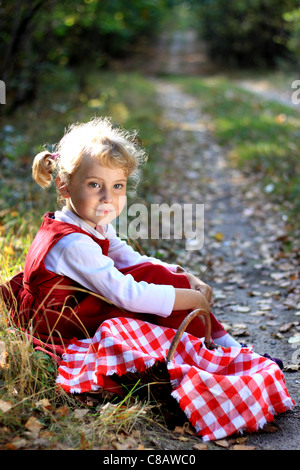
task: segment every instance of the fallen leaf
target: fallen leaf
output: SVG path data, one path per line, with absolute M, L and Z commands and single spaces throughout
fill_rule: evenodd
M 118 436 L 118 440 L 116 440 L 112 442 L 112 446 L 117 450 L 136 450 L 139 444 L 137 443 L 136 439 L 129 436 L 124 438 L 125 437 L 120 438 L 120 436 Z
M 188 422 L 186 427 L 185 425 L 185 433 L 193 436 L 197 434 L 196 433 L 194 429 L 195 428 L 192 428 L 189 424 Z
M 266 312 L 272 310 L 272 309 L 271 305 L 264 304 L 266 305 L 261 304 L 260 306 L 260 310 L 264 312 Z
M 249 310 L 251 310 L 249 306 L 239 305 L 235 305 L 230 307 L 230 309 L 233 311 L 241 313 L 247 313 L 251 311 Z
M 284 272 L 283 273 L 279 272 L 277 273 L 272 273 L 271 276 L 273 279 L 277 281 L 282 279 L 283 278 L 287 277 L 288 273 Z
M 184 434 L 185 431 L 184 430 L 183 426 L 176 426 L 173 432 L 175 433 Z
M 44 430 L 40 432 L 39 437 L 47 440 L 51 439 L 56 437 L 56 434 L 53 432 L 48 430 Z
M 4 246 L 4 250 L 3 248 L 5 254 L 8 255 L 13 255 L 15 253 L 14 248 L 10 245 L 6 246 Z
M 220 232 L 217 232 L 214 236 L 215 240 L 221 242 L 224 238 L 224 234 Z
M 26 424 L 25 422 L 25 427 L 31 432 L 36 435 L 38 435 L 41 430 L 44 426 L 36 417 L 32 416 L 27 420 Z
M 47 398 L 43 399 L 42 399 L 35 403 L 36 408 L 41 408 L 44 412 L 48 412 L 53 409 L 53 407 L 50 402 Z
M 277 124 L 281 124 L 286 121 L 286 115 L 282 113 L 280 114 L 278 114 L 275 118 L 275 120 Z
M 232 327 L 232 325 L 228 323 L 224 322 L 222 322 L 223 327 L 227 332 L 231 331 Z
M 15 437 L 11 442 L 6 444 L 5 447 L 6 450 L 17 450 L 26 447 L 26 446 L 28 442 L 26 439 L 18 437 Z
M 278 427 L 275 425 L 271 423 L 266 423 L 262 430 L 262 431 L 266 433 L 274 433 L 278 431 Z
M 184 434 L 195 435 L 196 433 L 193 427 L 192 428 L 189 422 L 185 422 L 183 426 L 176 426 L 173 432 L 175 433 Z
M 88 412 L 89 414 L 89 410 L 87 409 L 75 409 L 73 415 L 74 413 L 74 416 L 78 419 L 83 419 Z
M 234 336 L 248 336 L 250 335 L 247 328 L 247 325 L 243 323 L 236 323 L 234 324 L 233 325 L 230 334 Z
M 6 362 L 7 354 L 5 342 L 1 340 L 0 343 L 0 370 L 1 368 L 5 368 L 7 367 Z
M 204 443 L 200 443 L 198 444 L 194 444 L 193 446 L 193 450 L 208 450 L 208 446 Z
M 90 444 L 88 440 L 86 438 L 82 432 L 80 435 L 80 449 L 82 450 L 86 450 L 90 449 Z
M 244 437 L 239 437 L 235 439 L 235 442 L 238 444 L 244 444 L 246 442 L 247 438 L 248 437 L 246 437 L 242 436 Z
M 300 334 L 294 334 L 296 335 L 292 336 L 288 339 L 288 343 L 291 344 L 293 344 L 300 343 Z
M 0 410 L 4 413 L 5 413 L 11 409 L 13 405 L 11 402 L 3 400 L 4 399 L 0 399 Z
M 233 328 L 238 329 L 247 329 L 247 325 L 244 323 L 234 323 L 233 326 Z
M 288 332 L 294 325 L 293 321 L 288 323 L 284 324 L 279 327 L 278 330 L 278 331 L 283 332 Z
M 224 439 L 220 439 L 222 440 L 218 440 L 214 441 L 215 444 L 219 446 L 224 448 L 228 448 L 230 445 L 228 441 Z
M 265 314 L 265 312 L 260 310 L 258 310 L 256 311 L 252 313 L 251 312 L 251 316 L 264 316 Z
M 284 367 L 284 371 L 289 372 L 295 372 L 300 370 L 300 364 L 290 364 Z
M 274 338 L 278 339 L 282 339 L 285 337 L 279 332 L 275 332 L 273 335 Z
M 299 296 L 297 293 L 292 293 L 288 295 L 286 299 L 283 303 L 287 307 L 296 309 L 298 308 Z
M 260 296 L 261 294 L 261 292 L 259 291 L 251 290 L 248 295 L 251 297 Z
M 56 414 L 61 417 L 68 416 L 69 412 L 69 409 L 67 405 L 63 405 L 61 406 L 55 410 Z
M 233 446 L 233 450 L 254 450 L 257 448 L 254 446 L 250 446 L 242 444 L 237 444 Z

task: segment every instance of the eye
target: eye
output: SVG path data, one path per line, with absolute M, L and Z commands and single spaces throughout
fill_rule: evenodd
M 118 190 L 123 188 L 125 186 L 123 184 L 119 183 L 118 183 L 114 185 L 114 188 Z
M 99 188 L 100 187 L 99 183 L 93 182 L 89 182 L 89 186 L 92 188 Z

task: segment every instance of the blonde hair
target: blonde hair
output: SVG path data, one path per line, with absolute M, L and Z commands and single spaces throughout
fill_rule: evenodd
M 129 132 L 113 126 L 109 118 L 95 118 L 86 123 L 79 123 L 71 125 L 67 130 L 65 134 L 56 147 L 54 154 L 47 151 L 41 152 L 35 156 L 32 168 L 32 175 L 36 182 L 44 189 L 48 188 L 53 182 L 55 173 L 59 176 L 61 180 L 64 184 L 68 184 L 70 178 L 79 166 L 83 158 L 89 156 L 96 159 L 104 166 L 115 168 L 122 168 L 128 178 L 137 183 L 139 174 L 139 166 L 147 160 L 145 151 L 139 145 L 136 132 Z

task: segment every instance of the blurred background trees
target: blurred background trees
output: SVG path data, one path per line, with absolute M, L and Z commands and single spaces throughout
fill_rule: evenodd
M 164 21 L 173 17 L 174 9 L 182 8 L 189 12 L 192 27 L 198 31 L 200 37 L 205 41 L 210 58 L 217 63 L 240 67 L 270 67 L 279 66 L 285 60 L 296 64 L 299 60 L 300 34 L 300 0 L 189 0 L 185 1 L 173 0 L 66 0 L 0 0 L 0 29 L 1 33 L 0 52 L 0 79 L 5 81 L 13 109 L 27 100 L 34 94 L 41 75 L 45 75 L 53 65 L 77 69 L 79 80 L 84 81 L 84 77 L 91 69 L 108 67 L 113 59 L 121 60 L 134 53 L 138 44 L 142 41 L 154 42 L 162 27 Z M 171 27 L 176 28 L 176 20 Z
M 114 58 L 124 57 L 130 53 L 142 38 L 149 38 L 153 36 L 172 1 L 168 0 L 102 0 L 66 0 L 62 2 L 58 0 L 11 0 L 8 2 L 0 1 L 0 29 L 1 33 L 0 54 L 1 59 L 0 76 L 8 85 L 8 91 L 14 93 L 13 104 L 17 106 L 33 94 L 40 74 L 47 73 L 47 69 L 54 64 L 70 67 L 77 67 L 84 68 L 86 73 L 91 69 L 105 66 Z
M 220 63 L 234 66 L 249 67 L 272 67 L 277 66 L 283 61 L 294 61 L 299 59 L 300 33 L 300 0 L 237 0 L 233 1 L 221 0 L 201 0 L 196 2 L 201 35 L 206 42 L 210 56 Z

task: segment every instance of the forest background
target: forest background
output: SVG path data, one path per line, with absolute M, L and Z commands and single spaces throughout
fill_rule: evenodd
M 144 118 L 134 116 L 135 110 L 142 107 L 139 101 L 144 92 L 131 96 L 138 73 L 150 75 L 158 71 L 150 66 L 155 62 L 155 49 L 162 34 L 182 28 L 192 28 L 205 46 L 208 59 L 229 80 L 222 85 L 228 88 L 233 73 L 245 78 L 265 78 L 275 85 L 290 91 L 290 98 L 299 101 L 299 77 L 296 71 L 299 67 L 300 27 L 300 0 L 259 0 L 227 2 L 223 0 L 197 0 L 182 2 L 175 0 L 117 0 L 68 0 L 62 3 L 56 0 L 13 0 L 0 3 L 0 71 L 2 98 L 0 110 L 3 124 L 0 130 L 1 143 L 0 158 L 5 167 L 24 164 L 46 142 L 50 146 L 57 142 L 69 123 L 96 114 L 110 113 L 115 121 L 127 127 L 137 126 L 145 134 L 151 120 L 144 109 Z M 240 109 L 251 122 L 248 126 L 240 124 L 239 134 L 246 145 L 254 138 L 258 141 L 242 148 L 238 144 L 239 163 L 272 178 L 272 194 L 280 193 L 285 200 L 293 202 L 294 216 L 298 213 L 297 201 L 299 194 L 298 176 L 299 168 L 299 150 L 295 142 L 298 130 L 280 113 L 282 136 L 271 142 L 278 133 L 276 127 L 260 122 L 250 110 Z M 229 128 L 225 115 L 230 110 L 217 102 L 210 112 L 219 113 L 220 136 L 225 142 L 238 137 Z M 0 190 L 0 204 L 4 203 L 1 195 L 12 192 L 3 179 Z M 160 137 L 150 132 L 154 139 L 144 138 L 145 145 L 152 145 Z M 258 126 L 270 136 L 257 140 Z M 140 80 L 139 84 L 146 87 L 151 95 L 149 84 Z M 42 136 L 38 126 L 44 121 Z M 145 103 L 150 115 L 152 107 Z M 121 75 L 129 70 L 136 73 Z M 223 96 L 227 94 L 219 88 Z M 109 83 L 113 79 L 114 87 Z

